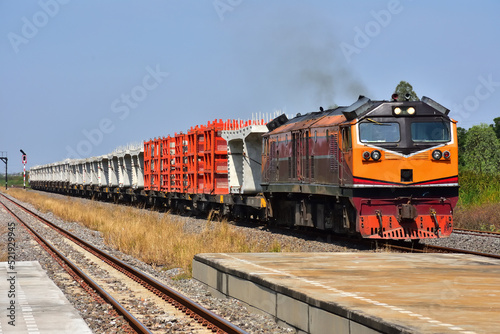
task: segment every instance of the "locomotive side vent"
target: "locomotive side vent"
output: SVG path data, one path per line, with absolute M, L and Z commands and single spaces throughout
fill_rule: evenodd
M 292 179 L 293 175 L 292 177 L 292 162 L 291 157 L 288 157 L 288 175 L 289 179 Z
M 338 160 L 338 146 L 337 141 L 338 139 L 337 134 L 332 134 L 329 143 L 330 166 L 330 171 L 332 172 L 338 170 L 339 165 Z
M 315 176 L 315 161 L 314 156 L 311 156 L 311 180 L 314 180 Z
M 413 170 L 411 169 L 401 169 L 401 182 L 413 182 Z

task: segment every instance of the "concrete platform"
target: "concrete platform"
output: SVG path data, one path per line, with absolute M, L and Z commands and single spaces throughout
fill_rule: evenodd
M 28 333 L 32 334 L 77 333 L 93 333 L 87 325 L 60 290 L 46 274 L 38 262 L 16 262 L 14 267 L 10 268 L 6 262 L 0 262 L 0 333 Z
M 471 255 L 437 254 L 360 253 L 308 253 L 202 254 L 196 255 L 193 262 L 193 277 L 209 286 L 213 292 L 239 299 L 256 310 L 266 312 L 282 322 L 296 328 L 298 332 L 317 333 L 500 333 L 500 261 Z

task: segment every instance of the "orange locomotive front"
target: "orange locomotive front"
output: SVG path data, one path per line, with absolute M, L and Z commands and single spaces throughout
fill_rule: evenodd
M 451 235 L 453 224 L 452 214 L 458 198 L 458 152 L 456 136 L 456 122 L 448 117 L 448 110 L 426 96 L 420 101 L 372 101 L 364 96 L 352 105 L 298 116 L 291 120 L 283 119 L 276 123 L 270 122 L 270 132 L 265 135 L 262 172 L 264 194 L 269 202 L 269 215 L 280 224 L 307 226 L 344 233 L 361 235 L 366 238 L 393 239 L 416 239 L 445 237 Z
M 456 123 L 447 116 L 448 110 L 424 96 L 423 101 L 413 102 L 392 102 L 383 104 L 364 117 L 353 122 L 351 126 L 353 137 L 351 164 L 353 174 L 352 185 L 354 189 L 352 200 L 358 214 L 358 230 L 363 237 L 372 238 L 413 239 L 445 237 L 451 235 L 453 224 L 452 214 L 458 198 L 458 153 Z

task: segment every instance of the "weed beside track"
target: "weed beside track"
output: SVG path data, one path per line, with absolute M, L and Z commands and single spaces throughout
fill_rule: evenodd
M 458 228 L 478 230 L 489 231 L 500 231 L 500 203 L 487 203 L 468 207 L 458 206 L 454 213 L 454 217 L 455 227 Z

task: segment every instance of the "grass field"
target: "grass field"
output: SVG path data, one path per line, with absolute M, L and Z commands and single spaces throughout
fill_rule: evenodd
M 188 278 L 191 274 L 192 260 L 195 254 L 201 253 L 224 252 L 263 252 L 282 251 L 279 242 L 275 240 L 269 244 L 264 244 L 258 240 L 249 240 L 247 236 L 238 231 L 236 227 L 225 222 L 209 222 L 201 231 L 195 232 L 186 231 L 184 222 L 186 218 L 180 216 L 167 214 L 124 206 L 91 201 L 80 201 L 74 198 L 58 199 L 38 194 L 34 192 L 11 188 L 8 194 L 24 202 L 30 203 L 43 212 L 50 211 L 55 215 L 67 221 L 76 221 L 89 228 L 101 232 L 106 243 L 119 250 L 152 265 L 163 266 L 167 269 L 181 267 Z M 290 252 L 294 249 L 285 249 Z
M 19 187 L 23 187 L 23 176 L 21 175 L 14 175 L 8 174 L 8 185 L 9 187 L 14 186 Z M 0 188 L 5 189 L 5 174 L 1 174 L 0 177 Z M 28 178 L 26 175 L 26 185 L 27 189 L 29 187 Z

